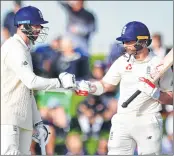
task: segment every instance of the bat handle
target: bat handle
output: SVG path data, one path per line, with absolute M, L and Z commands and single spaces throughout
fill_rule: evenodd
M 122 107 L 125 108 L 129 105 L 129 103 L 133 101 L 141 92 L 142 91 L 137 90 L 129 99 L 122 104 Z
M 41 153 L 42 155 L 46 155 L 45 143 L 44 138 L 41 138 L 40 146 L 41 148 Z

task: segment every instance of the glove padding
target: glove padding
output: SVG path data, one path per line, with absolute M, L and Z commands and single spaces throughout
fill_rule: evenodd
M 89 81 L 81 80 L 83 81 L 78 81 L 76 82 L 77 86 L 77 89 L 75 91 L 77 95 L 82 96 L 88 96 L 88 95 L 90 91 L 91 83 Z
M 149 96 L 156 100 L 158 100 L 160 96 L 160 89 L 156 87 L 154 83 L 153 83 L 149 80 L 143 77 L 141 77 L 139 78 L 138 91 L 139 89 L 142 93 L 143 92 Z
M 62 87 L 66 89 L 72 89 L 76 88 L 76 85 L 75 76 L 76 75 L 72 74 L 66 72 L 64 72 L 60 74 L 59 77 L 60 82 Z
M 48 143 L 50 131 L 49 133 L 49 126 L 48 125 L 44 125 L 43 122 L 41 122 L 37 124 L 36 125 L 34 128 L 34 132 L 32 136 L 32 139 L 36 142 L 40 144 L 41 142 L 41 138 L 44 138 L 44 145 L 46 145 Z

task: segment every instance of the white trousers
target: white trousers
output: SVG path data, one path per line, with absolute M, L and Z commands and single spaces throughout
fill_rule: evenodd
M 126 115 L 128 114 L 118 114 L 114 115 L 111 121 L 112 125 L 111 127 L 109 140 L 108 143 L 108 155 L 133 155 L 135 149 L 137 145 L 138 149 L 138 154 L 141 155 L 159 155 L 161 152 L 162 132 L 163 119 L 162 118 L 160 113 L 156 113 L 154 114 L 144 115 L 140 115 L 138 116 L 134 114 Z
M 31 130 L 27 130 L 20 128 L 16 126 L 10 125 L 1 125 L 1 155 L 31 155 L 30 148 L 32 140 L 32 132 Z

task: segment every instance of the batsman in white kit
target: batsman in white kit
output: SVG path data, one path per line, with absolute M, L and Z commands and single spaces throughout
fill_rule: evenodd
M 59 88 L 64 88 L 68 89 L 76 87 L 75 80 L 75 76 L 71 74 L 67 73 L 60 73 L 59 78 L 55 78 L 49 79 L 40 77 L 34 74 L 33 69 L 30 51 L 31 48 L 34 43 L 42 41 L 45 39 L 47 27 L 44 27 L 41 25 L 49 22 L 44 20 L 41 12 L 38 8 L 30 6 L 21 8 L 16 14 L 14 21 L 15 26 L 17 26 L 17 33 L 3 44 L 1 48 L 1 155 L 31 155 L 30 146 L 33 138 L 36 142 L 40 142 L 44 136 L 45 145 L 48 139 L 48 128 L 43 123 L 41 117 L 37 108 L 33 93 L 33 90 L 51 90 L 49 89 L 59 90 Z M 34 135 L 32 136 L 33 128 L 34 130 Z
M 149 80 L 158 69 L 158 64 L 162 61 L 158 57 L 154 55 L 152 51 L 147 48 L 151 43 L 150 33 L 146 25 L 142 23 L 137 21 L 133 21 L 126 24 L 123 29 L 120 37 L 117 38 L 117 40 L 122 42 L 125 48 L 125 54 L 120 57 L 114 62 L 101 81 L 91 82 L 82 80 L 78 84 L 78 90 L 76 90 L 78 95 L 92 94 L 96 95 L 100 95 L 120 83 L 120 97 L 119 97 L 117 114 L 113 116 L 111 121 L 112 125 L 110 130 L 110 134 L 108 144 L 108 155 L 133 155 L 135 149 L 137 145 L 138 148 L 138 155 L 159 155 L 161 152 L 161 147 L 162 131 L 163 121 L 160 112 L 162 108 L 161 104 L 173 104 L 173 74 L 171 68 L 168 69 L 157 82 L 153 83 Z M 142 91 L 125 109 L 122 105 L 137 90 Z

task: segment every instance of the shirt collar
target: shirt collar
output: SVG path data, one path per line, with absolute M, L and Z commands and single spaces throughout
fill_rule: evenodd
M 135 62 L 141 64 L 142 63 L 149 62 L 152 58 L 152 57 L 156 55 L 151 51 L 149 51 L 149 53 L 146 58 L 142 61 L 136 60 L 132 54 L 130 61 L 133 62 Z
M 20 35 L 16 34 L 13 36 L 13 37 L 22 43 L 22 45 L 26 48 L 27 52 L 28 50 L 29 52 L 32 47 L 32 43 L 31 43 L 28 45 L 26 44 Z

